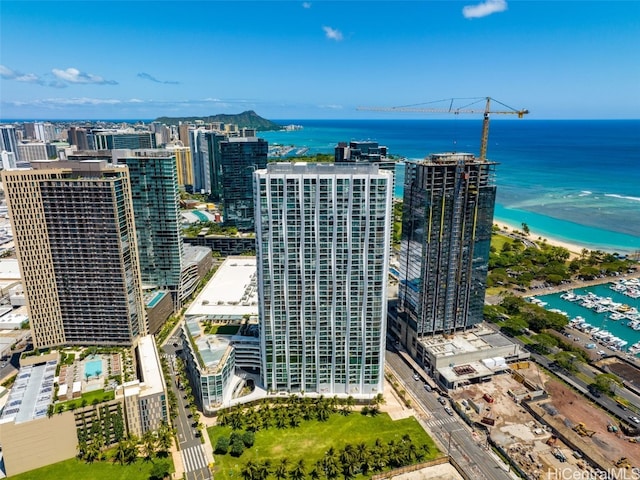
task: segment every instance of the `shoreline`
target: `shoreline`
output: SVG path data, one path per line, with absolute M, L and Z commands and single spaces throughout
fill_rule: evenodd
M 530 229 L 529 234 L 526 238 L 531 241 L 540 242 L 539 238 L 546 240 L 546 243 L 553 246 L 562 247 L 568 250 L 573 256 L 580 256 L 583 249 L 591 250 L 590 249 L 577 243 L 573 243 L 568 241 L 558 239 L 551 236 L 545 235 Z M 497 225 L 502 229 L 504 229 L 510 232 L 517 231 L 522 231 L 522 224 L 518 225 L 510 221 L 505 221 L 495 217 L 493 223 Z

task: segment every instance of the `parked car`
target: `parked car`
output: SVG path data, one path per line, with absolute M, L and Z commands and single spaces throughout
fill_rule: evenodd
M 415 372 L 413 376 L 414 380 L 418 381 L 420 378 L 418 374 L 416 373 Z
M 425 383 L 424 385 L 424 389 L 428 392 L 431 392 L 432 390 L 432 389 L 429 384 Z

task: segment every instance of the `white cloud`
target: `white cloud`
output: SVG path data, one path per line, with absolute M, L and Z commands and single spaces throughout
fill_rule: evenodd
M 339 41 L 343 40 L 343 33 L 338 30 L 328 26 L 322 26 L 323 29 L 327 38 L 332 40 Z
M 13 79 L 17 76 L 15 72 L 9 68 L 3 65 L 0 65 L 0 77 L 2 78 L 9 79 Z
M 37 99 L 29 101 L 19 101 L 5 102 L 18 106 L 33 106 L 54 108 L 58 107 L 73 106 L 100 105 L 115 105 L 125 103 L 127 103 L 117 99 L 103 99 L 84 97 L 69 98 L 56 97 L 52 98 Z
M 302 7 L 306 9 L 310 9 L 311 7 L 311 2 L 303 2 L 302 5 Z
M 28 73 L 30 74 L 24 74 L 20 75 L 15 78 L 18 81 L 32 83 L 39 83 L 43 81 L 36 75 L 32 73 Z
M 478 5 L 473 5 L 465 6 L 462 11 L 464 18 L 479 18 L 484 17 L 489 15 L 507 10 L 507 4 L 506 0 L 486 0 Z
M 59 79 L 68 83 L 81 84 L 103 84 L 116 85 L 118 82 L 111 80 L 107 80 L 100 76 L 82 72 L 75 68 L 71 67 L 64 70 L 52 68 L 52 73 Z
M 42 85 L 45 83 L 37 74 L 31 73 L 26 74 L 13 70 L 9 68 L 4 65 L 0 65 L 0 77 L 6 79 L 10 79 L 15 80 L 21 82 L 30 83 L 34 83 Z

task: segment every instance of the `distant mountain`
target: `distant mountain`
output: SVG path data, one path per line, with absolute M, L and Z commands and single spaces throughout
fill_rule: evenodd
M 208 116 L 196 117 L 158 117 L 155 121 L 169 125 L 178 125 L 180 122 L 185 123 L 195 123 L 196 120 L 200 120 L 206 123 L 217 122 L 222 122 L 226 124 L 236 124 L 240 128 L 246 127 L 255 129 L 259 131 L 281 130 L 282 126 L 260 116 L 251 110 L 238 114 L 220 114 Z

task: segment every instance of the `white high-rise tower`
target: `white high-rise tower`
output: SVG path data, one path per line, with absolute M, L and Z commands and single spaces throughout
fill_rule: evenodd
M 382 391 L 386 326 L 388 264 L 390 244 L 393 181 L 392 172 L 379 170 L 377 165 L 362 164 L 354 165 L 272 163 L 254 173 L 256 236 L 262 354 L 262 371 L 264 387 L 270 391 L 311 392 L 326 395 L 350 395 L 360 397 L 371 397 Z

